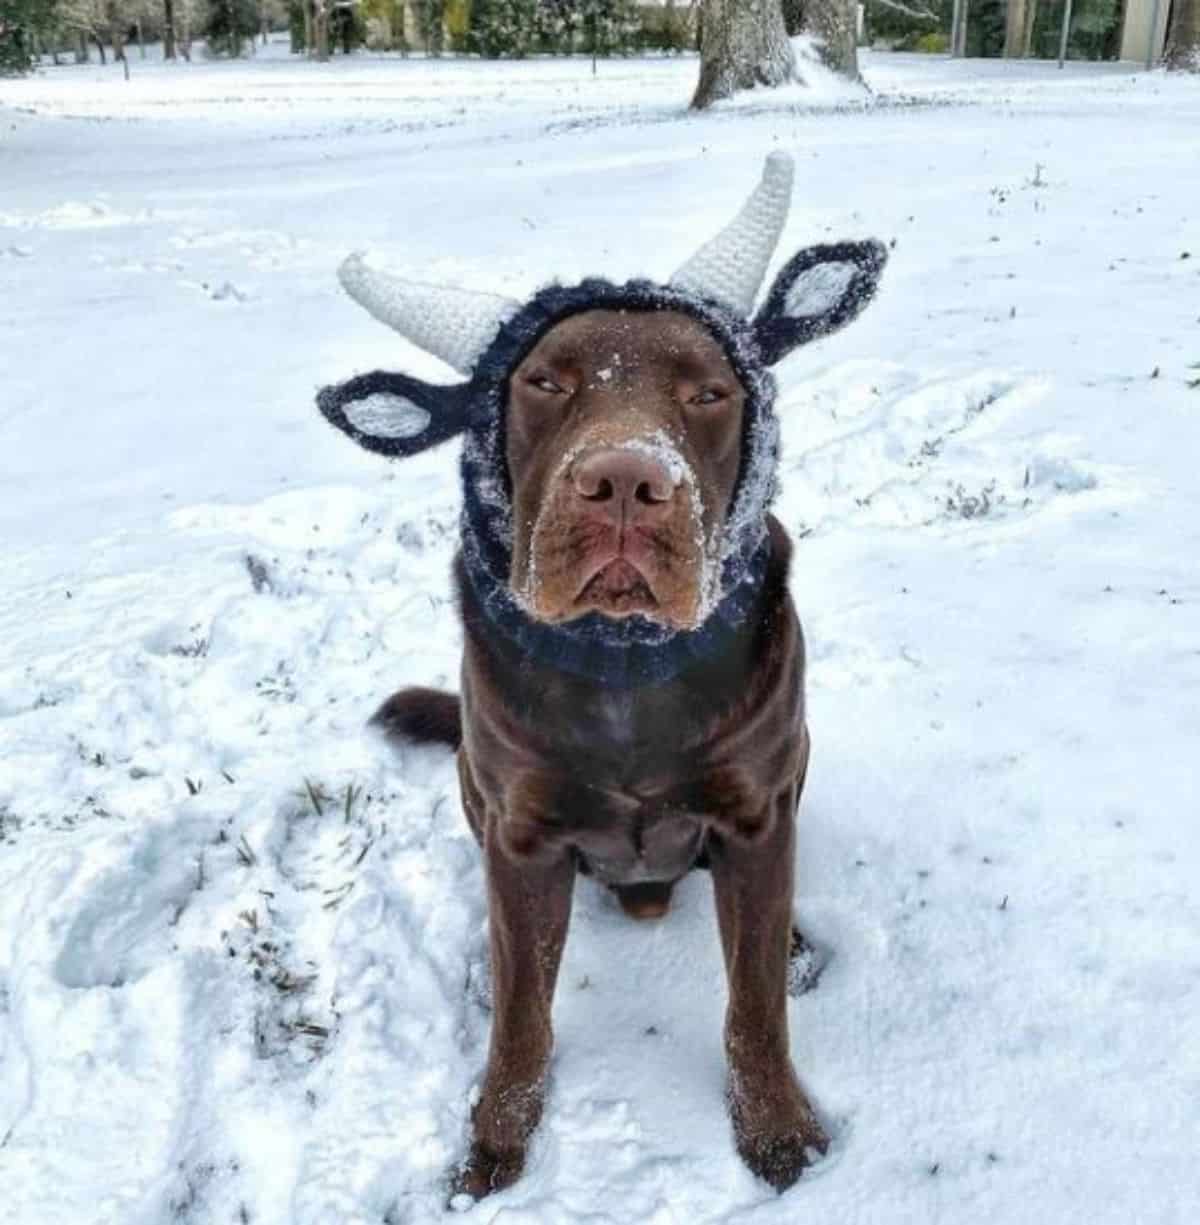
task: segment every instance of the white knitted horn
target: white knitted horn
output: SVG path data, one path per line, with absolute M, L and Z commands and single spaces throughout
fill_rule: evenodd
M 788 154 L 773 153 L 767 157 L 761 180 L 735 219 L 719 234 L 705 245 L 673 275 L 671 284 L 728 306 L 749 318 L 786 220 L 791 200 L 795 162 Z
M 477 359 L 495 338 L 500 325 L 519 309 L 519 303 L 500 296 L 404 280 L 370 266 L 359 252 L 348 257 L 339 268 L 339 278 L 345 291 L 371 314 L 429 353 L 442 359 L 460 373 L 470 374 Z

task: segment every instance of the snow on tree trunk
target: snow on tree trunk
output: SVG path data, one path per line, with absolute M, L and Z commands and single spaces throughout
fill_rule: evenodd
M 1174 0 L 1170 27 L 1167 38 L 1164 61 L 1168 69 L 1200 73 L 1200 0 Z
M 704 0 L 702 14 L 701 61 L 700 78 L 691 104 L 694 109 L 701 109 L 738 91 L 761 85 L 774 86 L 797 79 L 795 60 L 786 32 L 779 0 Z
M 857 59 L 857 0 L 805 0 L 802 30 L 813 38 L 822 61 L 833 71 L 854 81 L 860 80 Z

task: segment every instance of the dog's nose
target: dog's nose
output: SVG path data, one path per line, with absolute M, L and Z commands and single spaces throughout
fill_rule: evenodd
M 578 495 L 613 517 L 639 518 L 665 507 L 675 496 L 676 484 L 666 467 L 649 454 L 637 450 L 618 448 L 604 448 L 589 452 L 573 465 L 571 472 L 572 483 Z

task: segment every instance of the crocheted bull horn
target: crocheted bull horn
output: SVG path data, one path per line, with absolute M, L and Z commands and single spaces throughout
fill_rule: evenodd
M 501 324 L 521 308 L 519 303 L 500 296 L 405 280 L 371 267 L 359 252 L 348 257 L 339 268 L 339 280 L 349 295 L 375 317 L 429 353 L 442 359 L 460 373 L 469 374 L 478 358 L 494 339 Z
M 743 317 L 749 317 L 785 224 L 791 203 L 794 168 L 792 157 L 775 152 L 767 157 L 761 180 L 735 219 L 719 234 L 707 243 L 673 275 L 670 284 L 729 307 Z

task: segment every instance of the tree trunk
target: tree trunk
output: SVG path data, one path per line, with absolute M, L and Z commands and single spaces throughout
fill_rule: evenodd
M 175 7 L 174 0 L 163 0 L 163 8 L 164 24 L 163 28 L 164 60 L 176 60 Z
M 320 61 L 327 61 L 330 56 L 328 0 L 315 0 L 314 27 L 316 58 Z
M 952 20 L 951 43 L 951 54 L 955 57 L 966 57 L 967 36 L 969 21 L 969 8 L 970 0 L 955 0 Z
M 75 62 L 78 64 L 85 64 L 90 62 L 90 54 L 87 41 L 87 35 L 82 31 L 78 31 L 75 52 Z
M 444 47 L 444 4 L 440 1 L 430 6 L 429 27 L 427 41 L 427 53 L 435 57 L 441 57 Z
M 1200 72 L 1200 0 L 1174 0 L 1173 10 L 1164 53 L 1164 63 L 1169 70 Z
M 1025 58 L 1031 58 L 1033 51 L 1033 44 L 1038 12 L 1038 0 L 1025 0 L 1025 16 L 1021 54 Z
M 107 58 L 103 43 L 98 34 L 93 33 L 93 39 L 97 45 L 100 57 L 101 65 L 107 65 Z
M 857 0 L 806 0 L 804 5 L 802 32 L 812 35 L 822 61 L 834 72 L 855 81 L 860 80 L 857 62 Z
M 1024 53 L 1026 20 L 1026 0 L 1007 0 L 1006 23 L 1004 54 L 1005 58 L 1018 58 Z
M 128 65 L 125 51 L 127 31 L 121 27 L 119 21 L 113 25 L 111 33 L 111 41 L 113 48 L 114 60 L 120 61 L 125 65 L 124 72 L 128 80 Z
M 759 86 L 775 86 L 797 79 L 795 60 L 786 32 L 779 0 L 704 0 L 702 15 L 703 24 L 700 77 L 691 105 L 695 109 L 702 109 L 741 90 Z
M 313 27 L 313 7 L 312 0 L 302 0 L 302 10 L 304 22 L 304 34 L 306 54 L 310 57 L 314 54 L 315 46 Z

